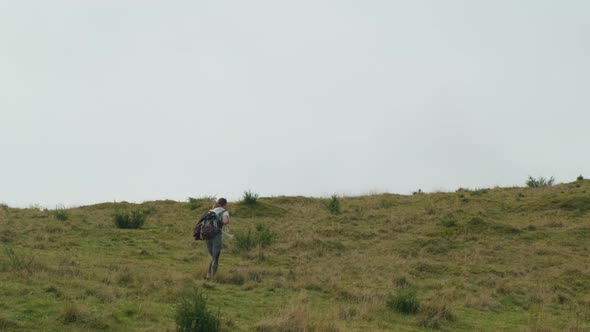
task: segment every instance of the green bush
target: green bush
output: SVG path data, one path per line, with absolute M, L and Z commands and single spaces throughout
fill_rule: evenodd
M 249 230 L 244 233 L 237 233 L 235 236 L 235 241 L 237 248 L 246 251 L 258 246 L 262 247 L 266 247 L 272 244 L 274 236 L 269 227 L 266 225 L 259 223 L 256 227 L 255 231 Z
M 189 205 L 189 209 L 191 210 L 195 210 L 201 207 L 201 201 L 197 199 L 192 197 L 188 197 L 187 200 Z
M 255 205 L 257 202 L 258 196 L 259 198 L 258 194 L 254 193 L 250 190 L 246 191 L 244 191 L 243 198 L 243 204 L 253 206 L 251 205 Z
M 581 174 L 577 177 L 577 181 L 581 181 L 585 179 L 584 178 Z
M 206 208 L 208 209 L 215 203 L 216 199 L 214 196 L 210 196 L 204 195 L 199 198 L 191 197 L 187 197 L 188 206 L 190 210 L 197 210 L 202 208 Z
M 202 293 L 197 288 L 180 299 L 176 307 L 175 319 L 176 323 L 176 330 L 179 332 L 210 332 L 219 331 L 220 323 L 219 315 L 211 312 L 207 307 L 206 299 Z
M 53 212 L 54 217 L 59 220 L 63 221 L 68 220 L 69 216 L 68 212 L 63 205 L 57 205 L 54 211 Z
M 333 214 L 337 214 L 340 213 L 340 200 L 339 200 L 337 195 L 333 194 L 327 204 L 327 207 L 329 211 Z
M 136 229 L 141 228 L 144 224 L 150 212 L 146 210 L 142 209 L 136 209 L 134 210 L 119 210 L 114 213 L 113 218 L 114 223 L 117 228 L 126 229 Z
M 536 178 L 529 176 L 526 182 L 527 187 L 535 188 L 538 187 L 552 186 L 553 185 L 555 181 L 554 177 L 550 177 L 549 179 L 539 176 L 541 177 Z
M 236 233 L 235 236 L 235 242 L 238 249 L 244 250 L 246 251 L 251 249 L 256 246 L 254 235 L 251 230 L 249 230 L 245 233 Z
M 402 288 L 397 290 L 395 294 L 390 294 L 386 302 L 387 307 L 400 313 L 405 314 L 414 314 L 418 311 L 419 307 L 419 302 L 416 296 L 416 290 L 413 288 Z
M 270 232 L 270 227 L 261 223 L 256 225 L 256 243 L 262 247 L 266 247 L 270 245 L 272 243 L 273 239 L 273 235 L 271 231 Z

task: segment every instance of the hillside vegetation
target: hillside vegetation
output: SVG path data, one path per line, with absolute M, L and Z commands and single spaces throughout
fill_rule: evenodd
M 176 331 L 175 317 L 179 301 L 198 289 L 205 296 L 208 308 L 220 317 L 222 331 L 417 331 L 435 329 L 458 331 L 590 331 L 590 181 L 582 180 L 571 183 L 537 188 L 504 188 L 410 195 L 379 194 L 357 197 L 334 197 L 330 199 L 299 197 L 258 198 L 254 203 L 229 202 L 228 209 L 232 212 L 231 239 L 226 237 L 216 280 L 204 280 L 209 258 L 203 242 L 192 241 L 192 227 L 199 215 L 212 204 L 206 199 L 193 199 L 189 202 L 157 201 L 140 204 L 106 203 L 69 209 L 46 210 L 37 208 L 18 209 L 0 205 L 0 331 Z M 112 219 L 120 210 L 138 208 L 148 216 L 141 229 L 118 229 Z

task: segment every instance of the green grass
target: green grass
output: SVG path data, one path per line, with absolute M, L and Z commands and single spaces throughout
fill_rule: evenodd
M 228 209 L 232 214 L 231 231 L 236 237 L 225 239 L 218 273 L 213 281 L 204 280 L 209 259 L 205 244 L 192 240 L 192 227 L 208 203 L 194 210 L 186 202 L 158 201 L 135 205 L 127 203 L 106 203 L 69 209 L 67 222 L 58 220 L 51 211 L 35 208 L 23 209 L 1 206 L 0 214 L 0 331 L 176 331 L 177 306 L 187 294 L 187 289 L 199 289 L 206 298 L 208 311 L 219 314 L 221 331 L 267 331 L 302 330 L 332 331 L 427 331 L 434 329 L 454 331 L 581 331 L 590 330 L 590 268 L 588 264 L 590 225 L 588 200 L 590 181 L 581 180 L 573 183 L 533 188 L 508 188 L 461 190 L 454 193 L 425 193 L 407 196 L 387 194 L 338 198 L 341 212 L 334 214 L 327 208 L 325 198 L 293 197 L 260 197 L 254 205 L 229 202 Z M 142 230 L 120 229 L 113 225 L 113 213 L 126 209 L 147 210 L 151 215 Z M 412 289 L 419 307 L 414 314 L 406 315 L 388 306 L 393 296 L 403 289 Z M 237 236 L 250 232 L 265 242 L 242 251 Z
M 175 316 L 177 331 L 182 332 L 214 332 L 219 330 L 219 316 L 211 312 L 207 307 L 206 297 L 197 289 L 193 289 L 184 294 L 176 306 L 176 314 Z

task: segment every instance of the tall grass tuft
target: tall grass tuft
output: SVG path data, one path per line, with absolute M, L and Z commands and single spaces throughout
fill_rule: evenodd
M 254 235 L 251 230 L 249 230 L 245 233 L 239 233 L 235 234 L 235 241 L 237 248 L 244 251 L 248 251 L 256 246 L 256 243 Z
M 340 210 L 341 205 L 337 195 L 333 194 L 327 204 L 327 207 L 329 211 L 333 214 L 337 214 L 340 213 L 341 208 Z
M 419 301 L 416 296 L 416 290 L 413 288 L 400 288 L 394 294 L 390 294 L 386 302 L 387 307 L 400 313 L 405 314 L 414 314 L 418 311 L 419 307 Z
M 75 303 L 69 302 L 65 304 L 65 305 L 60 316 L 61 320 L 64 324 L 71 325 L 76 325 L 80 328 L 87 331 L 94 330 L 110 330 L 110 326 L 106 323 L 103 317 L 87 310 Z
M 60 205 L 62 204 L 59 205 L 58 204 L 53 212 L 54 217 L 58 220 L 65 221 L 69 219 L 69 215 L 67 210 L 64 205 Z
M 134 210 L 120 210 L 116 211 L 113 215 L 113 222 L 117 228 L 126 229 L 137 229 L 143 227 L 147 218 L 150 213 L 151 212 L 143 209 L 136 209 Z
M 29 274 L 32 274 L 34 270 L 34 258 L 31 256 L 20 255 L 15 252 L 11 247 L 5 247 L 5 253 L 8 259 L 8 267 L 15 271 L 20 272 L 25 272 Z
M 219 331 L 220 323 L 219 315 L 211 312 L 207 307 L 206 299 L 202 292 L 197 289 L 195 289 L 181 298 L 176 307 L 175 319 L 176 323 L 176 331 L 181 332 L 210 332 Z
M 0 315 L 0 331 L 14 331 L 21 330 L 19 324 L 11 320 L 10 320 L 2 315 Z
M 432 329 L 441 329 L 444 322 L 453 321 L 457 318 L 447 306 L 446 304 L 434 303 L 429 303 L 420 307 L 418 316 L 417 321 L 418 325 L 424 327 Z
M 242 203 L 243 201 L 243 204 L 251 206 L 256 205 L 259 195 L 255 193 L 254 193 L 250 190 L 246 191 L 244 191 L 243 198 Z
M 237 248 L 244 251 L 247 251 L 258 246 L 262 247 L 266 247 L 272 244 L 274 239 L 274 235 L 270 229 L 270 227 L 259 222 L 256 226 L 255 231 L 249 230 L 244 233 L 237 233 L 235 236 L 235 240 Z
M 457 226 L 457 220 L 451 215 L 447 215 L 449 216 L 445 216 L 440 222 L 441 225 L 445 227 L 453 227 Z
M 262 247 L 266 247 L 270 245 L 273 241 L 273 234 L 271 231 L 269 226 L 261 223 L 260 223 L 256 225 L 256 231 L 257 243 Z
M 529 175 L 529 176 L 526 182 L 527 187 L 535 188 L 538 187 L 552 186 L 555 182 L 555 178 L 551 177 L 548 179 L 542 176 L 535 178 Z
M 71 324 L 79 322 L 83 320 L 83 315 L 80 309 L 73 303 L 67 303 L 63 309 L 61 316 L 62 321 L 66 324 Z

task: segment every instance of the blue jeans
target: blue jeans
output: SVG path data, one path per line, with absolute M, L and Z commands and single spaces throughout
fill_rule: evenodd
M 212 259 L 209 265 L 208 275 L 212 277 L 216 273 L 218 265 L 218 262 L 222 246 L 222 235 L 218 234 L 212 239 L 205 241 L 210 255 L 211 255 Z

